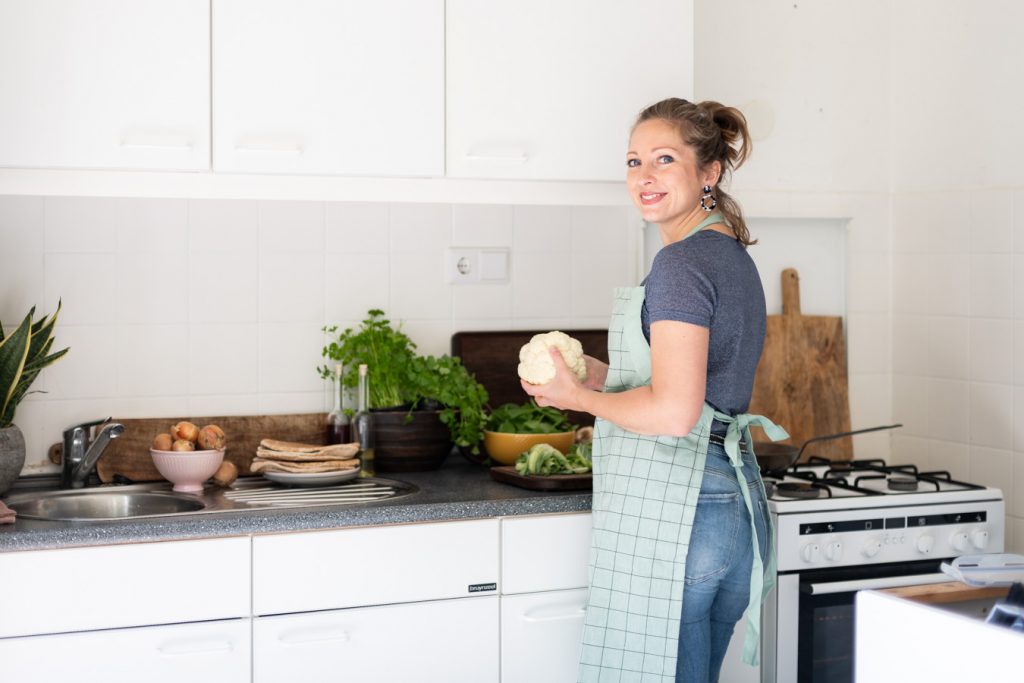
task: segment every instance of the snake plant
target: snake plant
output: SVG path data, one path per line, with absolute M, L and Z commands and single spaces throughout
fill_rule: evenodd
M 16 408 L 28 393 L 29 388 L 41 370 L 66 354 L 67 348 L 51 354 L 54 328 L 61 306 L 59 302 L 57 309 L 48 319 L 45 315 L 40 320 L 33 322 L 35 307 L 31 309 L 21 324 L 9 335 L 5 335 L 2 324 L 0 324 L 0 429 L 8 427 L 12 425 Z

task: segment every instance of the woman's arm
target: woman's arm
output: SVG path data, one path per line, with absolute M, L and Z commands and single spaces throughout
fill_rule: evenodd
M 537 400 L 539 405 L 551 405 L 563 409 L 587 412 L 612 422 L 630 431 L 651 435 L 683 436 L 689 433 L 700 418 L 705 396 L 709 330 L 698 325 L 668 320 L 652 323 L 651 330 L 652 381 L 650 385 L 615 393 L 595 391 L 581 384 L 568 369 L 557 350 L 551 350 L 556 369 L 556 377 L 545 385 L 533 385 L 523 382 L 523 389 Z

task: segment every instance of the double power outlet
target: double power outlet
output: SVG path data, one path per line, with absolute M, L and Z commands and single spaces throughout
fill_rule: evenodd
M 509 249 L 505 248 L 473 247 L 449 247 L 446 252 L 445 272 L 447 282 L 453 284 L 497 284 L 507 282 L 509 278 Z

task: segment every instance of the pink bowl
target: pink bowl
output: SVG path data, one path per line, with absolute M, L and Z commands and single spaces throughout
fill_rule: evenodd
M 162 476 L 174 484 L 172 490 L 178 492 L 198 492 L 203 490 L 203 483 L 215 473 L 223 461 L 225 450 L 175 451 L 166 451 L 150 449 L 154 464 Z

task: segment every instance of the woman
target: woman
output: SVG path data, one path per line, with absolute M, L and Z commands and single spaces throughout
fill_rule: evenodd
M 757 465 L 749 449 L 749 424 L 760 424 L 771 439 L 786 438 L 785 432 L 764 418 L 746 414 L 765 333 L 765 303 L 758 273 L 745 248 L 752 243 L 739 206 L 721 187 L 720 180 L 745 160 L 751 147 L 744 117 L 738 110 L 712 102 L 693 103 L 673 98 L 655 104 L 640 113 L 632 132 L 626 160 L 628 191 L 645 220 L 657 224 L 664 244 L 642 286 L 617 289 L 609 336 L 610 366 L 587 356 L 588 380 L 579 384 L 555 350 L 556 377 L 546 385 L 522 385 L 540 404 L 595 414 L 593 526 L 590 585 L 580 672 L 581 681 L 716 681 L 736 622 L 748 608 L 744 660 L 755 664 L 760 622 L 760 603 L 772 579 L 770 521 Z

